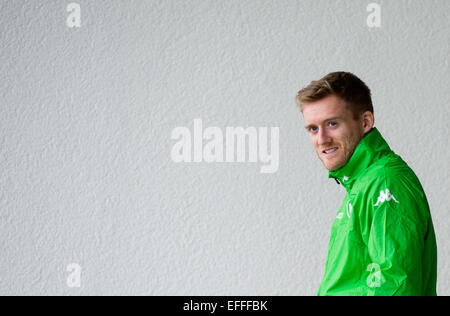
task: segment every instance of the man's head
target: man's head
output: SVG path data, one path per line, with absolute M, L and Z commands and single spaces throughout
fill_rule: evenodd
M 347 163 L 363 136 L 372 129 L 374 122 L 373 108 L 370 90 L 365 83 L 353 74 L 346 72 L 334 72 L 317 81 L 313 81 L 306 87 L 298 92 L 296 99 L 305 120 L 305 127 L 310 136 L 311 141 L 319 158 L 327 169 L 331 171 L 339 169 Z

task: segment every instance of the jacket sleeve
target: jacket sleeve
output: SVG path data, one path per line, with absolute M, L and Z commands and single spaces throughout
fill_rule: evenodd
M 424 240 L 423 223 L 421 223 L 419 204 L 415 201 L 417 197 L 401 183 L 383 179 L 372 186 L 366 201 L 366 211 L 367 216 L 365 225 L 366 239 L 369 262 L 367 262 L 366 271 L 367 275 L 366 282 L 368 295 L 390 296 L 395 295 L 422 295 L 422 255 L 424 247 Z

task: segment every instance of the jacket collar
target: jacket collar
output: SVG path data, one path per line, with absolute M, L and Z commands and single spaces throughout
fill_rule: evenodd
M 392 152 L 390 148 L 378 130 L 375 127 L 364 136 L 356 147 L 349 161 L 342 167 L 334 171 L 329 171 L 329 178 L 334 178 L 337 180 L 346 188 L 347 192 L 350 192 L 352 187 L 358 176 L 364 173 L 365 169 L 376 161 L 380 159 L 380 157 Z

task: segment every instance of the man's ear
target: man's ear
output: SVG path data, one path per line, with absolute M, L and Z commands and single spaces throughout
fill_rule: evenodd
M 364 130 L 364 134 L 365 134 L 371 130 L 373 128 L 374 124 L 374 116 L 372 112 L 368 111 L 367 111 L 362 114 L 362 126 Z

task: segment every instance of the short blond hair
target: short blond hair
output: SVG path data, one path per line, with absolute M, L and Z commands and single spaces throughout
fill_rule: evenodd
M 373 114 L 374 112 L 371 97 L 371 92 L 367 85 L 363 81 L 353 74 L 348 72 L 331 72 L 321 79 L 312 82 L 307 86 L 298 92 L 296 99 L 297 104 L 303 112 L 304 105 L 310 103 L 320 100 L 331 95 L 335 95 L 344 101 L 348 108 L 353 114 L 355 120 L 359 118 L 362 113 L 369 111 Z

